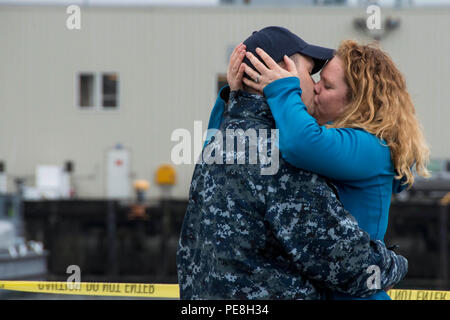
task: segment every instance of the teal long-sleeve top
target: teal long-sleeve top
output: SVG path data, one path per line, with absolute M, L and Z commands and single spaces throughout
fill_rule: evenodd
M 348 128 L 328 128 L 319 125 L 315 119 L 309 114 L 301 98 L 300 80 L 296 77 L 289 77 L 274 81 L 264 88 L 264 93 L 276 123 L 276 127 L 279 131 L 279 149 L 284 159 L 292 165 L 330 178 L 337 187 L 340 199 L 344 207 L 356 218 L 360 227 L 364 230 L 374 239 L 383 241 L 388 223 L 388 216 L 392 192 L 399 192 L 404 188 L 398 180 L 394 179 L 395 171 L 390 155 L 390 149 L 382 140 L 362 129 Z M 224 87 L 219 94 L 210 117 L 208 129 L 214 129 L 219 128 L 222 118 L 228 87 Z M 389 299 L 388 295 L 384 292 L 379 292 L 369 299 Z M 331 297 L 335 299 L 357 299 L 357 297 L 351 297 L 333 293 Z

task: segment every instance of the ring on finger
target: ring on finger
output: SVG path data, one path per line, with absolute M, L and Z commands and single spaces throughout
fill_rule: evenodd
M 259 83 L 260 81 L 261 75 L 259 75 L 255 78 L 257 79 L 254 79 L 255 84 L 256 83 Z

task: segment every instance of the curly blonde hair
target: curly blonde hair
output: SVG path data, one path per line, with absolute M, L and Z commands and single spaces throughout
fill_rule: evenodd
M 421 126 L 417 120 L 414 106 L 406 87 L 406 81 L 389 56 L 374 44 L 362 45 L 352 40 L 344 40 L 335 53 L 342 61 L 344 65 L 345 79 L 348 86 L 348 101 L 350 101 L 345 110 L 329 127 L 340 128 L 361 128 L 385 141 L 391 152 L 391 158 L 397 172 L 396 179 L 406 178 L 404 183 L 410 188 L 414 182 L 414 176 L 412 170 L 414 166 L 418 174 L 425 177 L 431 176 L 427 168 L 429 160 L 429 150 L 423 134 Z

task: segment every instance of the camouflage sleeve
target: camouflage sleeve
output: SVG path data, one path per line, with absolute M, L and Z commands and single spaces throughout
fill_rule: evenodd
M 386 248 L 385 244 L 381 240 L 371 241 L 371 254 L 377 257 L 378 262 L 379 260 L 380 272 L 379 287 L 384 289 L 395 285 L 401 281 L 406 275 L 408 271 L 408 262 L 406 258 L 400 255 L 395 254 L 395 252 Z M 365 281 L 367 282 L 369 279 Z
M 318 286 L 356 296 L 365 297 L 376 293 L 382 289 L 396 284 L 406 275 L 408 267 L 407 259 L 386 248 L 381 241 L 370 241 L 369 235 L 358 227 L 356 220 L 344 209 L 330 188 L 320 179 L 315 174 L 311 174 L 308 182 L 303 179 L 297 179 L 285 172 L 280 171 L 278 179 L 272 179 L 268 186 L 268 191 L 266 219 L 274 234 L 285 250 L 289 254 L 297 269 L 304 275 L 315 282 Z M 306 195 L 300 191 L 306 188 L 311 191 Z M 374 274 L 378 270 L 379 279 L 374 279 Z M 372 280 L 379 280 L 373 285 Z

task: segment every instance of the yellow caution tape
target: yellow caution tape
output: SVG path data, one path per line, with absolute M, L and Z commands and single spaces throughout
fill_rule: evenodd
M 112 283 L 82 282 L 78 283 L 74 282 L 29 281 L 0 281 L 0 289 L 25 292 L 79 295 L 112 296 L 121 297 L 167 298 L 179 299 L 179 286 L 176 284 L 159 284 L 137 283 Z M 392 289 L 387 292 L 392 300 L 450 300 L 450 291 Z
M 450 300 L 450 291 L 446 291 L 424 290 L 412 290 L 392 289 L 387 292 L 389 296 L 390 296 L 392 300 Z
M 78 295 L 114 296 L 121 297 L 138 297 L 161 298 L 172 298 L 179 299 L 179 286 L 176 284 L 157 284 L 135 283 L 106 283 L 82 282 L 78 283 L 74 282 L 61 282 L 39 281 L 0 281 L 0 289 L 25 292 L 61 294 Z
M 442 206 L 446 206 L 450 204 L 450 192 L 448 192 L 442 199 L 441 197 L 440 203 Z

